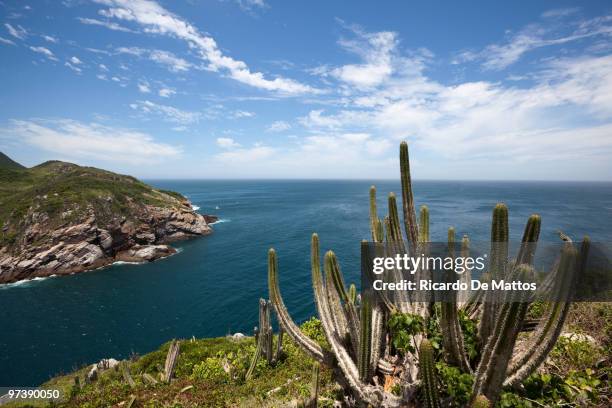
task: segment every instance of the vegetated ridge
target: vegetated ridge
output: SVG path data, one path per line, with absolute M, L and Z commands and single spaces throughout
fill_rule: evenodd
M 134 178 L 91 167 L 85 167 L 61 161 L 48 161 L 32 168 L 24 168 L 0 152 L 0 284 L 44 276 L 75 273 L 100 267 L 118 261 L 147 262 L 173 254 L 175 250 L 167 243 L 178 240 L 209 234 L 212 230 L 207 221 L 215 220 L 195 212 L 187 199 L 179 193 L 156 189 Z

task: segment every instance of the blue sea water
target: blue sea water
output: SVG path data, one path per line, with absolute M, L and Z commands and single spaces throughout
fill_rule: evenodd
M 222 221 L 214 225 L 214 233 L 209 236 L 179 243 L 180 254 L 146 265 L 115 265 L 104 269 L 81 274 L 0 286 L 0 386 L 34 386 L 55 375 L 107 357 L 125 358 L 134 353 L 147 353 L 172 338 L 211 337 L 237 332 L 250 334 L 256 322 L 258 299 L 267 296 L 267 249 L 273 247 L 278 251 L 281 289 L 290 313 L 299 322 L 314 314 L 309 267 L 309 240 L 312 232 L 318 232 L 323 250 L 333 249 L 338 255 L 347 281 L 358 283 L 360 239 L 368 239 L 368 190 L 373 181 L 150 181 L 154 186 L 184 193 L 202 213 L 217 214 Z M 556 240 L 559 229 L 576 238 L 588 233 L 594 241 L 612 241 L 612 183 L 468 182 L 416 181 L 414 185 L 416 203 L 429 205 L 432 240 L 444 240 L 448 226 L 455 226 L 458 234 L 468 233 L 472 239 L 488 240 L 491 211 L 496 202 L 504 201 L 510 209 L 511 238 L 519 240 L 526 218 L 535 211 L 543 217 L 542 240 Z M 379 193 L 379 209 L 386 208 L 386 195 L 391 191 L 400 192 L 398 181 L 376 181 Z

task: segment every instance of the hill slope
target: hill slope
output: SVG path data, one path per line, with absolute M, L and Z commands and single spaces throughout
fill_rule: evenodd
M 6 155 L 4 153 L 0 152 L 0 169 L 11 169 L 15 170 L 24 169 L 25 167 L 18 163 L 13 160 Z
M 172 254 L 174 250 L 166 244 L 171 241 L 210 233 L 211 229 L 203 216 L 194 212 L 188 200 L 178 193 L 158 190 L 130 176 L 119 175 L 108 171 L 57 161 L 50 161 L 29 169 L 0 169 L 0 283 L 54 274 L 72 273 L 95 268 L 120 260 L 133 261 L 148 261 Z

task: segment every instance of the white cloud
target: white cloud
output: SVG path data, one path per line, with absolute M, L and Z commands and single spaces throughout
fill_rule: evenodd
M 42 38 L 46 41 L 52 43 L 58 43 L 59 40 L 55 37 L 48 35 L 43 35 Z
M 288 122 L 284 121 L 276 121 L 269 125 L 266 130 L 269 132 L 282 132 L 291 129 L 291 125 Z
M 71 61 L 69 62 L 75 65 L 79 65 L 82 64 L 82 61 L 78 58 L 76 56 L 72 56 L 69 61 Z
M 165 88 L 160 88 L 158 91 L 158 95 L 161 97 L 167 98 L 175 94 L 176 94 L 176 90 L 171 88 L 169 88 L 163 87 Z
M 144 81 L 145 82 L 139 82 L 137 86 L 140 93 L 150 93 L 151 90 L 149 85 L 148 82 Z
M 148 52 L 146 49 L 138 47 L 118 47 L 116 50 L 117 53 L 130 55 L 137 56 L 139 57 Z
M 530 83 L 517 87 L 514 83 L 468 82 L 448 86 L 439 83 L 423 75 L 395 75 L 378 88 L 346 99 L 341 110 L 311 110 L 307 116 L 301 118 L 301 123 L 321 138 L 333 135 L 333 143 L 340 143 L 337 133 L 363 133 L 388 136 L 394 140 L 409 139 L 416 148 L 446 162 L 444 167 L 436 167 L 434 161 L 425 171 L 432 177 L 446 178 L 450 175 L 440 174 L 440 168 L 449 169 L 462 167 L 463 176 L 474 177 L 475 173 L 500 178 L 530 178 L 517 164 L 525 160 L 537 160 L 540 171 L 557 163 L 559 168 L 539 177 L 556 179 L 603 178 L 603 174 L 575 173 L 563 163 L 566 159 L 582 169 L 597 166 L 605 169 L 604 155 L 612 153 L 611 125 L 612 115 L 612 55 L 554 59 L 540 66 L 540 70 L 531 74 Z M 377 143 L 366 138 L 369 149 L 376 149 Z M 461 173 L 452 172 L 451 177 L 462 177 Z M 370 103 L 364 104 L 365 97 Z
M 177 57 L 172 53 L 167 51 L 157 50 L 152 50 L 149 55 L 150 59 L 155 62 L 166 67 L 166 68 L 172 72 L 181 72 L 188 71 L 193 65 L 184 59 Z
M 8 23 L 5 23 L 4 25 L 10 35 L 18 39 L 23 40 L 28 36 L 28 33 L 26 29 L 19 25 L 17 26 L 16 27 Z
M 257 115 L 253 112 L 252 112 L 241 110 L 237 110 L 233 112 L 233 117 L 236 118 L 241 118 L 254 117 Z
M 358 55 L 362 58 L 364 62 L 360 64 L 351 64 L 332 69 L 331 74 L 340 80 L 356 87 L 370 87 L 379 85 L 391 75 L 393 71 L 393 66 L 392 62 L 393 54 L 397 45 L 396 33 L 390 32 L 385 32 L 367 33 L 358 28 L 353 28 L 353 32 L 357 35 L 358 40 L 341 40 L 339 44 L 349 51 Z
M 268 7 L 268 6 L 264 0 L 236 0 L 236 1 L 240 7 L 241 8 L 246 11 L 252 11 L 254 8 L 258 8 L 262 9 Z
M 13 120 L 9 128 L 0 130 L 0 134 L 12 138 L 16 138 L 34 147 L 80 160 L 87 158 L 99 159 L 113 162 L 134 163 L 141 164 L 155 162 L 165 159 L 177 157 L 181 152 L 180 148 L 168 144 L 157 142 L 148 134 L 132 130 L 106 126 L 94 123 L 84 123 L 72 120 L 64 119 L 62 120 L 43 121 L 37 120 Z
M 262 160 L 270 158 L 276 151 L 273 147 L 259 145 L 249 148 L 241 148 L 229 151 L 223 152 L 215 156 L 215 159 L 225 165 L 236 166 L 243 166 L 247 163 L 261 163 Z
M 101 26 L 114 31 L 129 32 L 135 33 L 135 31 L 128 28 L 120 25 L 116 23 L 112 22 L 89 18 L 83 18 L 79 17 L 78 20 L 83 24 L 90 25 L 94 25 Z
M 577 22 L 565 22 L 554 24 L 530 24 L 516 33 L 509 36 L 506 42 L 499 44 L 490 44 L 479 52 L 467 51 L 460 54 L 455 62 L 460 62 L 477 60 L 483 60 L 482 67 L 488 70 L 502 70 L 515 63 L 525 54 L 539 48 L 565 44 L 591 37 L 611 38 L 612 34 L 612 16 L 603 16 Z M 552 10 L 543 14 L 543 18 L 563 18 L 575 13 L 577 9 Z
M 208 62 L 207 69 L 211 71 L 225 73 L 232 79 L 257 88 L 287 94 L 300 94 L 318 92 L 313 88 L 290 79 L 279 77 L 272 79 L 266 78 L 263 73 L 250 71 L 246 63 L 223 54 L 212 37 L 204 35 L 194 26 L 164 8 L 154 1 L 142 0 L 106 0 L 102 1 L 110 8 L 100 10 L 100 14 L 106 17 L 137 23 L 144 27 L 144 32 L 162 35 L 167 35 L 184 40 L 193 48 L 199 52 L 200 57 Z
M 2 43 L 10 45 L 16 45 L 12 40 L 1 37 L 0 38 L 0 43 Z
M 55 61 L 57 61 L 57 59 L 53 53 L 52 51 L 47 48 L 40 46 L 31 46 L 28 48 L 32 51 L 43 55 L 49 59 Z
M 76 65 L 68 61 L 66 61 L 64 65 L 72 70 L 77 73 L 80 74 L 82 73 L 82 69 Z
M 181 110 L 172 106 L 164 105 L 145 100 L 146 101 L 139 101 L 130 105 L 131 108 L 146 114 L 154 114 L 162 117 L 164 120 L 185 125 L 188 124 L 197 123 L 202 116 L 202 112 L 194 112 Z
M 104 64 L 99 64 L 98 66 L 100 70 L 104 71 L 108 71 L 108 69 L 106 65 Z
M 240 147 L 241 145 L 234 140 L 233 138 L 221 137 L 216 139 L 216 142 L 218 146 L 224 149 L 231 149 Z

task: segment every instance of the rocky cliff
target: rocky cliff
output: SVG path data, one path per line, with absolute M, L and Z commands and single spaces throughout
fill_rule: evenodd
M 74 273 L 97 268 L 118 261 L 147 262 L 176 253 L 169 244 L 174 241 L 209 234 L 212 230 L 204 216 L 194 212 L 189 201 L 178 193 L 156 189 L 130 176 L 124 176 L 98 169 L 61 162 L 48 162 L 31 169 L 0 169 L 0 283 L 4 283 L 44 276 Z

